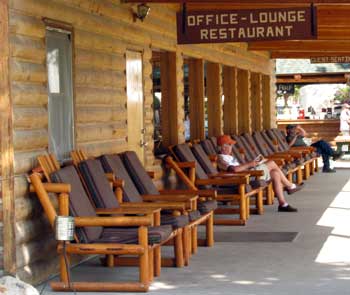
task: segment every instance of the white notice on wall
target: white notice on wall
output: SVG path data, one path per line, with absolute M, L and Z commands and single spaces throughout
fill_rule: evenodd
M 343 153 L 344 152 L 348 152 L 349 150 L 349 146 L 347 145 L 342 145 L 341 149 Z

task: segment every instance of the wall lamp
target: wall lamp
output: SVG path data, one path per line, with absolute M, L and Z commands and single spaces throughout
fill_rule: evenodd
M 145 4 L 139 4 L 138 6 L 137 4 L 136 10 L 133 14 L 134 20 L 135 21 L 138 19 L 142 21 L 146 18 L 150 11 L 150 7 Z

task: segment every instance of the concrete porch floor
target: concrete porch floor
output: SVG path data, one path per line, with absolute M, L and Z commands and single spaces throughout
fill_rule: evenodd
M 182 269 L 170 268 L 162 268 L 162 275 L 152 283 L 149 293 L 158 295 L 193 294 L 238 294 L 242 295 L 267 294 L 276 295 L 293 294 L 308 295 L 333 294 L 342 295 L 349 294 L 350 274 L 350 169 L 338 169 L 337 173 L 327 174 L 319 172 L 307 181 L 303 190 L 287 197 L 288 202 L 300 210 L 296 213 L 280 213 L 276 212 L 277 204 L 265 207 L 265 214 L 261 216 L 252 216 L 245 227 L 215 226 L 215 232 L 299 232 L 297 238 L 292 242 L 271 243 L 263 242 L 217 242 L 213 248 L 200 248 L 197 254 L 193 256 L 189 266 Z M 137 272 L 135 268 L 121 268 L 109 269 L 99 266 L 98 262 L 94 260 L 72 269 L 73 280 L 99 280 L 103 281 L 123 278 L 127 280 L 137 279 Z M 61 294 L 51 291 L 49 286 L 39 286 L 38 290 L 45 294 Z M 78 293 L 82 294 L 112 294 L 110 293 Z

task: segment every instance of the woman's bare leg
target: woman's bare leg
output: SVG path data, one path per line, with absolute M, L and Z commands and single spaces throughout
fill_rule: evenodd
M 279 205 L 284 205 L 286 202 L 283 191 L 283 185 L 282 185 L 280 173 L 275 169 L 274 169 L 270 171 L 270 174 L 273 186 L 274 191 L 279 203 Z
M 286 177 L 280 168 L 273 160 L 269 160 L 266 164 L 270 172 L 270 176 L 273 170 L 277 171 L 277 172 L 280 176 L 280 180 L 283 186 L 290 187 L 293 185 Z

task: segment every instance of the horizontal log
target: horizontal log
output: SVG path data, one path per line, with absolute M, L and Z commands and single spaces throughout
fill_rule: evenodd
M 123 72 L 125 69 L 125 59 L 124 55 L 120 54 L 112 54 L 95 52 L 90 50 L 82 49 L 77 49 L 75 52 L 75 57 L 76 69 L 80 68 L 83 69 L 94 69 L 97 71 L 101 70 L 103 71 L 108 70 L 119 71 Z
M 11 62 L 11 80 L 18 81 L 29 82 L 33 82 L 46 83 L 47 81 L 47 75 L 46 66 L 42 64 L 38 64 L 26 62 L 12 57 Z
M 46 59 L 46 52 L 44 40 L 43 38 L 39 39 L 35 39 L 26 37 L 21 35 L 10 35 L 10 48 L 11 56 L 19 59 L 23 59 L 29 62 L 44 64 Z
M 37 149 L 46 149 L 48 146 L 48 133 L 46 129 L 37 129 L 33 130 L 15 130 L 13 136 L 13 142 L 14 150 L 17 151 L 23 151 Z
M 15 175 L 14 182 L 14 194 L 15 198 L 22 198 L 27 196 L 28 192 L 29 185 L 28 182 L 27 177 L 23 175 Z
M 48 102 L 48 93 L 47 88 L 43 84 L 37 83 L 31 83 L 17 82 L 13 81 L 11 87 L 11 92 L 14 106 L 29 106 L 27 107 L 34 106 L 46 106 Z
M 143 44 L 146 42 L 149 43 L 149 39 L 147 34 L 140 34 L 140 29 L 129 24 L 116 23 L 101 17 L 92 16 L 77 9 L 67 9 L 67 6 L 56 2 L 48 2 L 45 0 L 14 0 L 12 3 L 14 9 L 17 9 L 23 11 L 31 11 L 32 14 L 39 16 L 45 16 L 52 19 L 58 19 L 64 22 L 71 23 L 73 27 L 83 29 L 87 31 L 94 32 L 99 34 L 113 37 L 117 39 L 126 41 L 131 40 L 136 43 Z
M 17 268 L 17 272 L 16 273 L 19 278 L 24 281 L 28 283 L 33 285 L 37 285 L 48 279 L 49 277 L 59 273 L 59 266 L 58 255 L 53 252 L 49 259 L 45 257 L 21 268 Z M 75 265 L 83 260 L 89 258 L 86 256 L 83 257 L 78 255 L 74 255 L 71 260 L 71 265 Z
M 81 86 L 85 85 L 87 86 L 94 85 L 94 87 L 109 87 L 120 88 L 124 87 L 126 83 L 125 80 L 125 76 L 123 72 L 119 71 L 114 71 L 108 70 L 104 71 L 100 70 L 82 69 L 77 68 L 76 71 L 76 77 L 75 81 L 77 85 Z
M 30 172 L 33 168 L 38 166 L 37 157 L 38 156 L 47 152 L 47 150 L 38 150 L 15 152 L 14 159 L 14 172 L 16 175 L 23 174 Z
M 47 129 L 48 123 L 48 113 L 45 107 L 19 107 L 15 106 L 13 112 L 13 125 L 15 129 Z
M 108 106 L 112 105 L 116 105 L 116 104 L 125 106 L 126 100 L 126 95 L 125 88 L 123 87 L 119 89 L 105 89 L 89 87 L 76 87 L 76 103 L 80 105 L 104 105 Z
M 17 221 L 33 219 L 38 218 L 42 218 L 43 214 L 43 210 L 41 205 L 35 194 L 30 194 L 32 195 L 29 195 L 25 198 L 19 198 L 15 200 L 15 211 L 16 209 L 15 216 Z
M 119 153 L 127 150 L 128 147 L 125 139 L 119 139 L 117 140 L 107 141 L 89 142 L 79 143 L 78 141 L 78 148 L 86 151 L 88 155 L 94 156 L 99 156 L 103 154 Z
M 28 243 L 17 245 L 16 248 L 17 268 L 20 268 L 29 264 L 45 258 L 54 256 L 56 252 L 57 241 L 54 238 L 53 232 L 50 234 L 42 237 Z
M 16 34 L 31 37 L 40 39 L 45 37 L 45 33 L 46 33 L 44 24 L 40 19 L 35 17 L 22 14 L 17 10 L 12 10 L 11 8 L 10 13 L 10 18 L 9 16 L 10 23 L 10 27 L 9 29 L 11 34 Z
M 125 122 L 118 122 L 114 124 L 110 124 L 102 126 L 78 126 L 76 130 L 76 136 L 77 134 L 76 140 L 81 143 L 85 142 L 103 140 L 108 140 L 117 139 L 123 137 L 124 139 L 127 135 L 127 130 Z
M 99 123 L 104 122 L 119 121 L 126 120 L 126 111 L 121 109 L 113 108 L 109 107 L 96 109 L 97 108 L 87 107 L 79 107 L 76 111 L 76 123 L 90 123 L 94 122 Z
M 123 55 L 126 50 L 126 45 L 120 42 L 120 41 L 108 36 L 99 35 L 95 33 L 86 31 L 83 29 L 75 29 L 75 42 L 76 48 L 82 49 L 93 50 L 98 52 L 118 54 Z
M 53 231 L 50 225 L 46 216 L 43 215 L 37 218 L 26 220 L 21 220 L 16 222 L 16 244 L 21 245 L 19 244 L 24 244 L 34 240 L 42 239 L 43 240 L 47 239 L 47 237 L 51 235 Z

